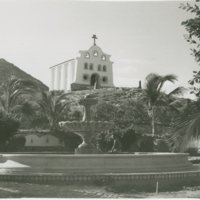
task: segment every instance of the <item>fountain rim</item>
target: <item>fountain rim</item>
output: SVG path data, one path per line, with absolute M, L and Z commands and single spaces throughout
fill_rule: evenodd
M 95 123 L 108 123 L 106 124 L 110 123 L 108 124 L 114 124 L 114 122 L 110 121 L 99 121 L 92 120 L 88 121 L 63 121 L 65 124 L 66 124 L 70 123 L 68 124 L 73 123 L 80 123 L 84 124 Z M 59 123 L 60 123 L 60 122 L 59 121 Z M 62 122 L 62 121 L 61 121 L 61 122 Z
M 183 156 L 189 156 L 189 154 L 187 153 L 179 153 L 161 152 L 148 152 L 144 153 L 136 152 L 134 153 L 116 153 L 98 154 L 66 154 L 53 154 L 49 153 L 45 154 L 39 153 L 25 153 L 21 154 L 15 153 L 17 154 L 9 153 L 1 153 L 1 156 L 21 156 L 23 157 L 28 156 L 37 157 L 35 156 L 41 157 L 39 156 L 54 157 L 75 157 L 73 158 L 82 157 L 117 157 L 147 157 L 152 156 L 156 157 L 165 156 L 178 156 L 176 155 Z

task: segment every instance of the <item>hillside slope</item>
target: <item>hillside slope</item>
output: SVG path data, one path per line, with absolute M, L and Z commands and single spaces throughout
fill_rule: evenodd
M 16 66 L 14 64 L 10 63 L 4 59 L 0 59 L 0 84 L 8 80 L 12 75 L 16 77 L 17 78 L 26 79 L 34 81 L 39 87 L 40 89 L 44 90 L 48 90 L 48 87 L 43 83 L 37 79 L 28 74 Z

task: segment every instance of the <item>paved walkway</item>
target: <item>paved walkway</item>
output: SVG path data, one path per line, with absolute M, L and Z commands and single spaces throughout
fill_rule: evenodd
M 152 193 L 137 192 L 133 190 L 129 192 L 123 193 L 115 193 L 107 190 L 107 188 L 99 186 L 95 186 L 73 185 L 45 185 L 26 183 L 16 183 L 10 182 L 4 183 L 0 182 L 0 198 L 16 198 L 14 197 L 20 198 L 24 197 L 25 198 L 51 198 L 49 197 L 56 198 L 110 198 L 114 199 L 119 198 L 200 198 L 200 186 L 195 187 L 191 188 L 185 188 L 184 190 L 173 192 L 159 192 L 158 194 Z

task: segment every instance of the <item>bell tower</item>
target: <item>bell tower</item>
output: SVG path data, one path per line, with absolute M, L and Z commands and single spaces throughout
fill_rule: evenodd
M 102 51 L 102 49 L 96 44 L 97 36 L 94 34 L 92 37 L 93 41 L 93 45 L 87 50 L 79 50 L 80 56 L 74 59 L 69 60 L 60 64 L 51 67 L 52 73 L 52 79 L 53 81 L 57 80 L 56 89 L 68 91 L 66 90 L 78 90 L 105 88 L 114 87 L 113 80 L 113 69 L 112 67 L 113 63 L 110 59 L 111 56 Z M 53 77 L 58 72 L 57 78 Z M 63 67 L 65 69 L 61 72 Z M 53 83 L 52 86 L 53 89 Z

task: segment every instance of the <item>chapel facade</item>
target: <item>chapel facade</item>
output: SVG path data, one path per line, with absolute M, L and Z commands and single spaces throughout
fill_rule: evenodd
M 64 90 L 65 92 L 70 91 L 78 90 L 105 88 L 114 87 L 113 80 L 113 63 L 110 59 L 110 55 L 103 52 L 101 48 L 95 44 L 97 39 L 96 35 L 93 35 L 94 44 L 87 50 L 83 50 L 79 51 L 80 55 L 79 57 L 61 63 L 54 66 L 50 67 L 51 73 L 51 83 L 50 90 Z

